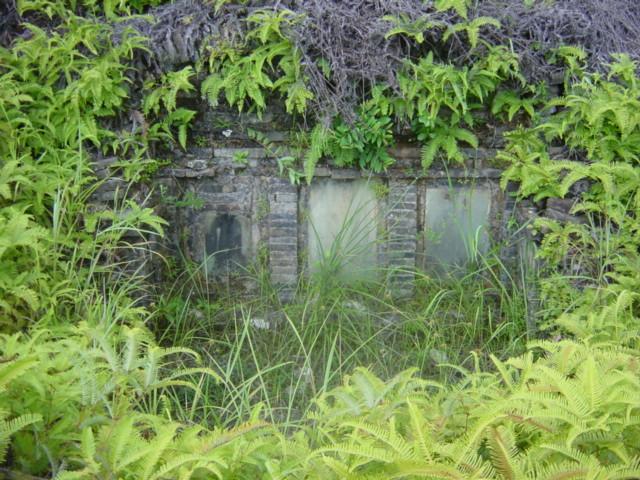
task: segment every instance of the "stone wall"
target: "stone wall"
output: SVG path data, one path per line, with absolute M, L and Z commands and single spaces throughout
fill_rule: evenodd
M 163 214 L 171 223 L 171 242 L 174 248 L 182 248 L 190 258 L 204 263 L 211 278 L 226 277 L 261 257 L 268 264 L 272 281 L 290 291 L 303 273 L 321 270 L 354 279 L 366 279 L 388 275 L 399 290 L 407 290 L 415 267 L 438 272 L 465 263 L 476 251 L 485 252 L 505 238 L 505 219 L 510 216 L 509 205 L 498 185 L 500 171 L 479 165 L 466 169 L 433 170 L 425 175 L 416 175 L 414 166 L 419 163 L 419 148 L 407 147 L 402 149 L 402 164 L 380 176 L 354 170 L 326 166 L 318 168 L 313 183 L 295 186 L 279 175 L 275 162 L 262 150 L 254 148 L 249 151 L 249 165 L 224 169 L 219 168 L 233 154 L 230 147 L 214 148 L 184 156 L 180 161 L 193 167 L 177 166 L 164 170 L 158 180 L 179 198 L 191 198 L 198 204 L 165 208 Z M 245 155 L 246 147 L 237 147 L 235 155 Z
M 376 175 L 358 170 L 335 167 L 330 161 L 318 166 L 312 184 L 293 185 L 279 173 L 273 149 L 288 145 L 291 119 L 276 106 L 261 118 L 248 114 L 202 108 L 191 134 L 190 146 L 186 152 L 177 151 L 169 155 L 170 165 L 157 173 L 153 180 L 154 203 L 159 212 L 169 223 L 169 234 L 162 247 L 165 255 L 182 254 L 203 264 L 210 279 L 227 279 L 258 260 L 268 267 L 272 281 L 281 287 L 285 297 L 292 291 L 301 274 L 317 271 L 358 279 L 386 276 L 399 291 L 408 291 L 415 268 L 438 272 L 457 266 L 502 243 L 508 236 L 507 223 L 513 212 L 514 204 L 499 188 L 500 169 L 494 167 L 494 157 L 502 141 L 501 128 L 488 125 L 481 137 L 482 148 L 466 151 L 466 164 L 456 166 L 434 165 L 425 173 L 420 166 L 420 149 L 418 145 L 401 141 L 391 152 L 397 162 L 388 172 Z M 258 131 L 273 144 L 268 150 L 251 140 L 250 130 Z M 108 198 L 109 189 L 117 179 L 110 179 L 98 194 Z M 518 249 L 502 248 L 503 256 L 513 256 Z

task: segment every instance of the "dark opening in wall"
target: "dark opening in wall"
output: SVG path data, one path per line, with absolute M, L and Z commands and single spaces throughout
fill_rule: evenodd
M 245 259 L 242 253 L 242 226 L 237 217 L 225 213 L 216 215 L 205 233 L 205 249 L 209 271 L 214 271 L 217 273 L 227 272 L 236 268 L 238 264 L 244 264 Z

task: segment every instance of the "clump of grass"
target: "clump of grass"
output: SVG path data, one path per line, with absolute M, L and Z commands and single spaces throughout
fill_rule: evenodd
M 175 310 L 166 310 L 162 330 L 172 333 L 169 342 L 178 345 L 185 345 L 198 350 L 223 381 L 217 384 L 207 378 L 201 386 L 202 401 L 195 411 L 190 410 L 188 419 L 230 425 L 247 417 L 257 404 L 263 404 L 270 420 L 290 425 L 303 416 L 312 405 L 311 398 L 336 386 L 342 376 L 361 366 L 366 366 L 382 378 L 389 378 L 408 368 L 417 367 L 423 375 L 447 381 L 458 374 L 446 365 L 471 365 L 473 355 L 488 364 L 490 353 L 503 358 L 521 352 L 526 338 L 526 295 L 516 283 L 500 270 L 506 267 L 493 256 L 481 256 L 474 268 L 462 275 L 430 276 L 423 272 L 416 272 L 415 294 L 410 298 L 395 298 L 382 271 L 375 281 L 343 282 L 333 276 L 328 284 L 322 274 L 300 281 L 292 301 L 280 304 L 274 286 L 262 285 L 258 296 L 240 299 L 233 295 L 218 296 L 215 303 L 207 302 L 196 289 L 177 302 Z

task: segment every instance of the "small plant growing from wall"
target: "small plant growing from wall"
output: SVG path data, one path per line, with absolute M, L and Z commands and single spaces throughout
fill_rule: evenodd
M 241 151 L 234 153 L 233 160 L 234 164 L 238 166 L 247 166 L 249 162 L 249 152 L 245 150 L 246 151 Z

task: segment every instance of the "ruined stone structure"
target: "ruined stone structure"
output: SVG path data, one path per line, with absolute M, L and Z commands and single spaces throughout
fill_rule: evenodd
M 437 272 L 459 266 L 492 249 L 507 259 L 517 254 L 507 226 L 513 215 L 514 201 L 498 187 L 501 170 L 495 167 L 494 159 L 502 140 L 499 128 L 489 125 L 478 150 L 468 149 L 465 165 L 434 164 L 426 173 L 420 166 L 420 145 L 400 141 L 391 153 L 397 161 L 384 175 L 333 166 L 330 160 L 318 166 L 311 184 L 294 185 L 279 171 L 276 150 L 291 147 L 289 117 L 276 107 L 272 108 L 261 119 L 251 114 L 206 109 L 196 102 L 197 108 L 203 108 L 190 134 L 190 148 L 172 153 L 169 165 L 156 173 L 153 182 L 153 202 L 158 211 L 169 223 L 168 234 L 161 247 L 165 254 L 183 254 L 203 265 L 212 280 L 228 278 L 258 259 L 269 269 L 272 282 L 281 287 L 285 298 L 303 274 L 324 269 L 334 274 L 356 279 L 379 278 L 383 275 L 401 292 L 411 290 L 412 272 L 417 268 Z M 98 193 L 98 197 L 107 200 L 118 180 L 112 178 Z M 258 131 L 271 143 L 267 149 L 251 139 L 250 131 Z

